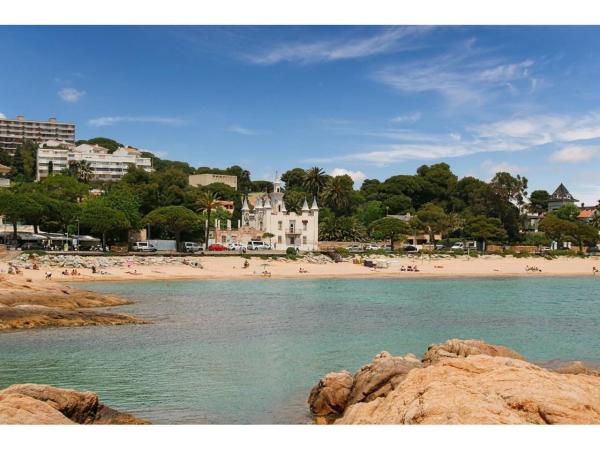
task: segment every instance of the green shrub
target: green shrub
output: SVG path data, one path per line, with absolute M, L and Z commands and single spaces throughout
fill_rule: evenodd
M 346 248 L 342 247 L 336 247 L 335 250 L 336 253 L 342 257 L 349 257 L 350 255 L 350 253 Z
M 43 250 L 27 249 L 29 250 L 22 250 L 22 253 L 25 254 L 32 255 L 43 256 L 47 254 L 47 252 Z

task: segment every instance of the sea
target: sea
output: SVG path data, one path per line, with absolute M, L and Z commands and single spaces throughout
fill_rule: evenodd
M 596 366 L 600 360 L 600 277 L 518 277 L 510 278 L 410 279 L 287 279 L 116 282 L 99 282 L 77 285 L 95 291 L 117 294 L 136 302 L 110 311 L 132 314 L 152 322 L 144 325 L 103 326 L 25 330 L 0 334 L 0 388 L 16 383 L 41 383 L 98 393 L 102 403 L 161 424 L 301 424 L 310 422 L 307 401 L 310 390 L 325 373 L 346 369 L 354 372 L 383 350 L 399 356 L 410 352 L 420 357 L 430 344 L 453 338 L 479 339 L 508 346 L 524 355 L 528 360 L 549 365 L 578 359 Z

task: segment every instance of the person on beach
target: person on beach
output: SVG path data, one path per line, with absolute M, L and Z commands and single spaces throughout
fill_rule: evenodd
M 595 266 L 591 269 L 593 270 L 593 275 L 595 276 L 599 271 Z
M 52 276 L 52 272 L 46 272 L 45 275 L 45 279 L 49 280 L 49 278 L 50 280 Z
M 92 272 L 92 274 L 96 274 L 97 270 L 95 265 L 94 264 L 91 268 Z

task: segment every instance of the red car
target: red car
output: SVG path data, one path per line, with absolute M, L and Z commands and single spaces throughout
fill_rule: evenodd
M 211 251 L 224 251 L 228 248 L 223 245 L 221 244 L 216 243 L 218 244 L 213 244 L 209 245 L 208 250 Z

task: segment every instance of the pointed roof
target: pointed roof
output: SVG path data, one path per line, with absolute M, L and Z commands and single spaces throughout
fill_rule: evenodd
M 551 202 L 552 201 L 562 201 L 577 202 L 578 200 L 574 198 L 563 184 L 564 183 L 560 183 L 560 184 L 554 192 L 550 197 Z
M 264 200 L 263 208 L 264 207 L 266 209 L 271 209 L 271 205 L 270 201 L 269 196 L 266 196 Z
M 248 211 L 249 209 L 248 203 L 247 201 L 247 197 L 248 196 L 244 197 L 242 208 L 242 211 Z
M 310 210 L 308 206 L 307 200 L 305 197 L 304 202 L 302 207 L 302 211 L 308 211 Z
M 313 197 L 313 201 L 312 203 L 311 210 L 319 210 L 317 203 L 316 197 L 317 196 Z
M 287 211 L 286 206 L 284 201 L 282 199 L 281 204 L 281 212 L 286 213 Z
M 255 209 L 262 209 L 263 207 L 262 197 L 261 199 L 260 197 L 256 200 Z

